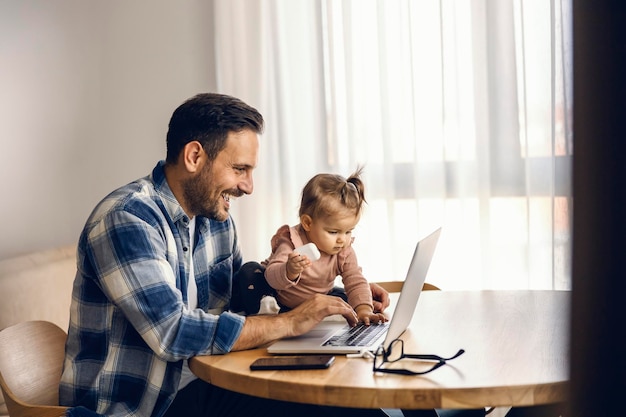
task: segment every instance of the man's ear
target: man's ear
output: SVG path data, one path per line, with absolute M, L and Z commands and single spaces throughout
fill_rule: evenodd
M 306 214 L 302 214 L 304 215 L 300 216 L 300 222 L 305 231 L 310 231 L 312 222 L 312 218 L 308 215 Z
M 183 164 L 188 172 L 193 173 L 198 172 L 201 168 L 206 158 L 206 154 L 203 149 L 202 145 L 197 141 L 191 141 L 184 146 L 182 153 Z

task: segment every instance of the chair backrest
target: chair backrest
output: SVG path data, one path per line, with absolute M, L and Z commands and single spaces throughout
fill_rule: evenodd
M 401 292 L 404 282 L 402 281 L 384 281 L 380 282 L 377 282 L 377 284 L 384 288 L 387 291 L 391 293 L 397 293 Z M 428 283 L 424 283 L 423 287 L 423 291 L 432 290 L 441 290 L 437 286 Z
M 64 357 L 64 348 L 67 335 L 63 330 L 53 323 L 44 321 L 28 321 L 11 326 L 0 331 L 0 386 L 4 395 L 10 417 L 45 416 L 63 416 L 68 408 L 58 406 L 58 392 Z

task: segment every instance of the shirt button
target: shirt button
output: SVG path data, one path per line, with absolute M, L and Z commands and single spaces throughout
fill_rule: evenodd
M 183 247 L 183 251 L 186 252 L 188 251 L 188 247 Z

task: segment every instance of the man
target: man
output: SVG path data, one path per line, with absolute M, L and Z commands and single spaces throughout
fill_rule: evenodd
M 60 387 L 60 404 L 70 407 L 69 416 L 145 416 L 256 415 L 385 415 L 378 410 L 334 409 L 261 399 L 223 390 L 197 379 L 188 369 L 187 360 L 196 355 L 224 354 L 230 351 L 249 349 L 280 338 L 303 334 L 328 315 L 341 314 L 353 326 L 357 320 L 354 310 L 340 298 L 320 295 L 288 313 L 273 316 L 245 317 L 229 312 L 233 275 L 242 264 L 235 226 L 229 214 L 231 199 L 253 192 L 252 172 L 257 164 L 260 134 L 263 129 L 263 118 L 256 110 L 236 98 L 215 94 L 199 94 L 175 109 L 169 124 L 166 160 L 158 163 L 150 175 L 122 187 L 105 197 L 96 207 L 87 221 L 78 243 L 77 272 L 74 284 L 65 360 Z M 380 287 L 373 287 L 374 297 L 388 305 L 388 295 Z

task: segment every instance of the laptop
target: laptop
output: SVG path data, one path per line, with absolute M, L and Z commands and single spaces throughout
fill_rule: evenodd
M 278 340 L 268 347 L 268 353 L 273 354 L 340 354 L 361 353 L 365 351 L 375 352 L 381 344 L 386 348 L 406 330 L 413 317 L 440 234 L 442 229 L 439 228 L 417 243 L 394 313 L 389 321 L 383 324 L 373 324 L 369 326 L 359 325 L 354 328 L 350 328 L 343 317 L 323 321 L 306 334 L 300 336 Z M 373 335 L 363 336 L 361 332 L 372 332 Z

